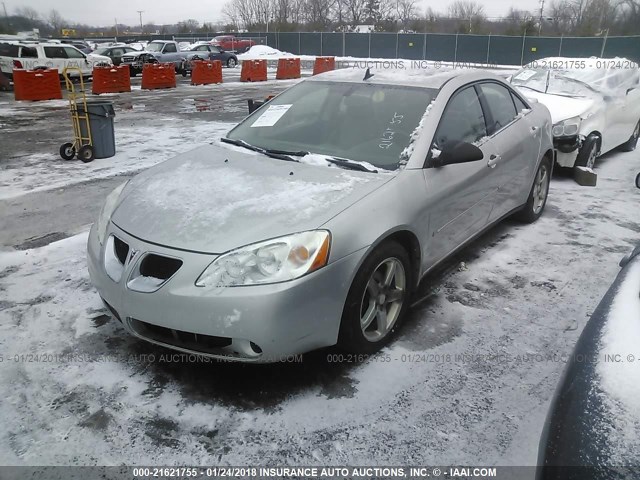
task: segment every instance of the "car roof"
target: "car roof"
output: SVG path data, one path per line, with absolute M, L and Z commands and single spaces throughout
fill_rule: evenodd
M 440 89 L 444 84 L 453 79 L 464 76 L 470 81 L 485 79 L 500 79 L 495 74 L 477 69 L 426 68 L 428 69 L 399 69 L 369 70 L 373 75 L 367 83 L 411 86 L 432 89 Z M 342 68 L 308 78 L 309 81 L 325 81 L 362 83 L 366 70 L 358 68 Z

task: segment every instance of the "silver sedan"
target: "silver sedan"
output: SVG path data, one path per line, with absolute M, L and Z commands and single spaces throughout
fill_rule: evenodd
M 91 279 L 111 313 L 133 336 L 186 353 L 251 362 L 275 362 L 292 355 L 335 344 L 348 351 L 366 353 L 377 351 L 391 339 L 408 308 L 410 296 L 426 273 L 498 221 L 513 214 L 526 223 L 536 221 L 545 207 L 553 160 L 550 112 L 543 105 L 529 101 L 498 77 L 486 72 L 444 70 L 412 72 L 331 72 L 304 80 L 263 105 L 213 145 L 201 147 L 145 171 L 110 194 L 88 239 L 88 265 Z

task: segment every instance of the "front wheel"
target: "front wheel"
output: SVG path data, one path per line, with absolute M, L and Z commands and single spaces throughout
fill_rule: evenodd
M 348 294 L 342 317 L 338 344 L 343 349 L 350 352 L 363 354 L 376 352 L 387 344 L 408 308 L 410 288 L 412 284 L 412 273 L 409 256 L 401 245 L 393 241 L 389 241 L 378 247 L 364 262 L 357 273 Z
M 575 166 L 579 166 L 588 168 L 592 169 L 594 167 L 596 159 L 598 154 L 599 146 L 599 140 L 598 136 L 591 134 L 593 135 L 589 135 L 581 147 L 579 151 L 578 155 L 576 159 Z
M 228 68 L 235 68 L 237 64 L 237 60 L 234 58 L 232 57 L 227 60 L 226 64 Z
M 526 204 L 515 216 L 518 220 L 524 223 L 533 223 L 540 217 L 544 209 L 547 200 L 551 175 L 551 161 L 548 157 L 544 157 L 536 173 L 532 187 Z
M 628 141 L 623 144 L 619 147 L 621 151 L 627 152 L 634 151 L 637 145 L 640 134 L 640 120 L 636 125 L 634 130 L 631 136 Z

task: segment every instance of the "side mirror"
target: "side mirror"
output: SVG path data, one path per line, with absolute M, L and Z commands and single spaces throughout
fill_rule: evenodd
M 436 157 L 436 151 L 432 149 L 430 158 L 427 163 L 427 167 L 432 167 L 437 168 L 445 165 L 467 163 L 482 160 L 484 155 L 481 149 L 475 145 L 465 142 L 446 142 L 439 154 Z
M 635 183 L 635 184 L 638 189 L 640 189 L 640 173 L 636 176 Z
M 628 88 L 626 91 L 626 95 L 628 95 L 631 91 L 635 90 L 636 87 L 631 87 L 633 88 Z

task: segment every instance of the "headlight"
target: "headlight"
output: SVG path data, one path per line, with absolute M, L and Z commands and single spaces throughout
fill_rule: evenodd
M 553 126 L 552 132 L 553 136 L 559 137 L 560 136 L 569 136 L 576 135 L 578 132 L 581 120 L 580 117 L 574 117 L 560 122 Z
M 304 232 L 249 245 L 229 252 L 220 256 L 209 265 L 196 281 L 196 286 L 203 287 L 221 287 L 277 283 L 295 279 L 321 268 L 327 264 L 328 260 L 331 237 L 329 231 L 319 230 L 315 231 Z
M 115 188 L 107 197 L 98 218 L 97 225 L 97 232 L 99 241 L 101 245 L 103 244 L 108 224 L 115 209 L 118 203 L 118 200 L 122 191 L 128 182 L 127 181 Z

